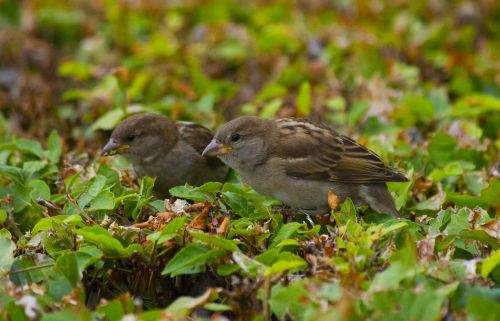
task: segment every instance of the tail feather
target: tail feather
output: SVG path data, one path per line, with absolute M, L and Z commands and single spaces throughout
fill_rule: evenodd
M 391 214 L 398 218 L 401 217 L 400 212 L 396 209 L 394 201 L 392 197 L 387 188 L 386 184 L 366 184 L 360 189 L 359 196 L 362 200 L 366 204 L 375 211 L 383 213 Z

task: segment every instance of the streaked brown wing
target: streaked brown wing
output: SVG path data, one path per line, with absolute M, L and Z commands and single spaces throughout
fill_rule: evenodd
M 285 159 L 285 170 L 287 174 L 294 177 L 318 180 L 325 180 L 358 183 L 378 183 L 394 181 L 398 182 L 407 181 L 406 177 L 398 170 L 384 164 L 381 158 L 371 151 L 348 137 L 340 135 L 326 125 L 299 119 L 282 119 L 276 121 L 280 135 L 279 143 L 275 146 L 274 153 L 279 157 Z
M 191 146 L 198 152 L 201 154 L 204 149 L 209 143 L 212 140 L 213 136 L 212 132 L 204 126 L 194 123 L 190 122 L 178 121 L 176 125 L 181 136 L 181 139 L 188 143 Z

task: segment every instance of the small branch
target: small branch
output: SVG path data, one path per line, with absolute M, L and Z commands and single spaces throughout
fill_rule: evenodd
M 25 268 L 13 271 L 8 272 L 8 274 L 12 275 L 15 274 L 32 271 L 32 270 L 43 269 L 41 268 L 51 267 L 55 265 L 55 263 L 46 263 L 48 264 L 39 265 Z
M 266 276 L 264 280 L 264 286 L 263 291 L 264 289 L 263 298 L 263 309 L 264 321 L 271 321 L 271 318 L 269 306 L 269 301 L 271 289 L 271 276 Z

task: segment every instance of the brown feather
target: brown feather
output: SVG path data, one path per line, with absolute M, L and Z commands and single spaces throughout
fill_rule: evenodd
M 213 137 L 213 133 L 207 128 L 201 125 L 194 123 L 190 122 L 178 121 L 176 125 L 182 139 L 189 145 L 194 148 L 197 152 L 201 154 L 204 149 L 209 143 Z
M 364 183 L 403 182 L 408 179 L 398 170 L 386 165 L 379 156 L 367 148 L 348 137 L 340 135 L 334 130 L 326 125 L 302 119 L 285 118 L 276 120 L 279 134 L 271 150 L 272 156 L 278 157 L 285 160 L 285 171 L 289 176 L 314 180 L 327 180 L 341 182 Z

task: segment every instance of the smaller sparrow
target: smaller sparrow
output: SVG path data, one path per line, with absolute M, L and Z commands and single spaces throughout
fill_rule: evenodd
M 328 200 L 328 191 L 332 192 L 342 201 L 349 197 L 358 205 L 367 205 L 376 211 L 400 217 L 385 182 L 404 182 L 408 179 L 398 170 L 388 166 L 376 154 L 347 136 L 341 135 L 327 125 L 303 119 L 290 118 L 270 120 L 249 116 L 243 116 L 235 119 L 223 125 L 217 132 L 215 137 L 205 149 L 202 155 L 216 156 L 239 173 L 246 182 L 259 193 L 278 199 L 299 213 L 321 214 L 329 211 Z
M 228 171 L 228 167 L 215 157 L 202 157 L 201 153 L 213 136 L 210 130 L 201 125 L 189 122 L 175 122 L 158 114 L 150 113 L 132 115 L 122 121 L 113 131 L 109 140 L 102 150 L 103 155 L 115 151 L 130 160 L 139 177 L 148 176 L 156 178 L 154 189 L 155 197 L 168 197 L 170 187 L 187 184 L 198 186 L 210 181 L 223 181 Z

